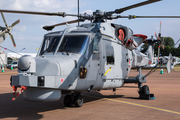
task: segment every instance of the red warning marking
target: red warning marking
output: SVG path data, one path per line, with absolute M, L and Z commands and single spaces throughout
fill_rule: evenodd
M 61 83 L 63 83 L 64 79 L 61 79 Z
M 152 61 L 150 59 L 149 64 L 152 64 Z
M 140 37 L 145 40 L 147 39 L 147 36 L 142 34 L 134 34 L 134 36 Z
M 21 89 L 17 94 L 16 96 L 17 86 L 12 86 L 13 90 L 13 98 L 12 99 L 13 101 L 17 99 L 16 98 L 24 91 L 22 90 L 26 90 L 27 88 L 28 87 L 22 86 L 21 85 Z

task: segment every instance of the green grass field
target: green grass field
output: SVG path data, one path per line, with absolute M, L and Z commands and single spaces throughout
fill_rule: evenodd
M 175 71 L 180 71 L 180 65 L 175 65 L 174 68 Z

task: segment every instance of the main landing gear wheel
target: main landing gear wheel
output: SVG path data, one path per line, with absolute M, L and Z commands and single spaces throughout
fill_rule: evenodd
M 143 85 L 145 86 L 141 87 L 140 94 L 144 94 L 148 95 L 150 92 L 149 91 L 149 87 L 147 85 Z
M 84 101 L 81 95 L 77 94 L 78 95 L 73 96 L 75 95 L 66 95 L 64 98 L 64 103 L 65 107 L 70 107 L 74 106 L 77 107 L 81 107 L 82 106 Z
M 150 94 L 149 87 L 146 85 L 145 85 L 139 89 L 139 96 L 140 94 L 139 98 L 142 99 L 147 99 L 147 100 L 151 99 L 155 99 L 154 94 Z

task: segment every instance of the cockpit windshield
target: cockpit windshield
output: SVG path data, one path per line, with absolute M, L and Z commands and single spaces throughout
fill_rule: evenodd
M 78 53 L 82 54 L 85 47 L 89 39 L 89 36 L 85 35 L 77 35 L 75 36 L 66 36 L 64 37 L 62 42 L 58 50 L 58 52 L 63 52 Z
M 45 53 L 55 52 L 56 49 L 58 44 L 61 37 L 62 36 L 46 36 L 44 39 L 44 40 L 41 50 L 40 55 L 44 54 Z
M 59 48 L 58 47 L 58 52 L 77 53 L 82 54 L 87 43 L 89 39 L 89 36 L 85 35 L 72 35 L 68 36 L 64 36 L 64 37 Z M 40 55 L 43 55 L 45 53 L 51 53 L 55 52 L 58 46 L 59 42 L 61 38 L 61 36 L 46 36 L 44 39 L 44 40 L 40 53 Z

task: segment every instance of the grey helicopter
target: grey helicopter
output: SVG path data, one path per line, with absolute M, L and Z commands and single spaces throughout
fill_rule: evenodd
M 152 63 L 152 60 L 154 56 L 154 44 L 161 41 L 160 40 L 151 38 L 148 40 L 146 35 L 138 34 L 134 34 L 132 30 L 125 26 L 106 22 L 106 20 L 110 20 L 124 18 L 132 19 L 137 18 L 180 18 L 180 16 L 137 16 L 133 15 L 125 16 L 118 15 L 125 11 L 138 7 L 157 2 L 162 0 L 149 0 L 142 2 L 112 11 L 107 12 L 99 10 L 93 11 L 93 15 L 83 14 L 67 14 L 64 12 L 53 13 L 24 11 L 4 10 L 0 10 L 0 12 L 40 15 L 59 16 L 63 17 L 70 16 L 78 17 L 78 19 L 71 21 L 43 27 L 46 30 L 51 30 L 56 26 L 80 22 L 87 20 L 91 22 L 74 27 L 68 26 L 65 30 L 61 31 L 51 32 L 44 35 L 44 39 L 41 45 L 36 57 L 25 55 L 20 58 L 18 62 L 18 75 L 12 75 L 10 81 L 14 91 L 13 101 L 23 90 L 23 95 L 26 100 L 33 101 L 56 101 L 61 98 L 62 94 L 66 94 L 64 98 L 64 104 L 66 107 L 71 106 L 81 107 L 83 104 L 83 98 L 81 94 L 84 91 L 99 90 L 114 89 L 122 87 L 125 83 L 137 83 L 139 89 L 138 93 L 140 98 L 145 98 L 150 99 L 155 96 L 149 92 L 149 87 L 142 84 L 146 82 L 147 75 L 141 74 L 141 67 Z M 139 67 L 139 74 L 134 77 L 127 77 L 132 67 Z M 149 44 L 148 50 L 144 53 L 142 53 L 136 48 L 143 43 Z M 170 73 L 170 68 L 171 60 L 169 60 L 167 67 Z M 17 88 L 21 88 L 20 92 L 16 95 L 15 93 Z

